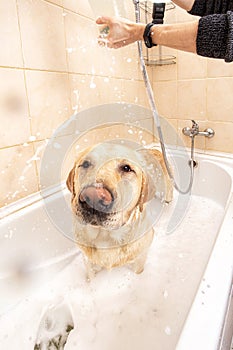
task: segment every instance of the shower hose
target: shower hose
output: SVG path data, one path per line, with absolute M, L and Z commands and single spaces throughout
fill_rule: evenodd
M 140 62 L 143 78 L 145 85 L 150 105 L 157 130 L 162 153 L 168 174 L 172 182 L 174 187 L 178 192 L 182 194 L 186 194 L 190 192 L 192 188 L 194 176 L 194 166 L 195 162 L 193 159 L 194 139 L 192 139 L 191 155 L 190 166 L 190 180 L 187 189 L 183 190 L 180 187 L 177 183 L 172 172 L 167 158 L 166 149 L 163 136 L 160 120 L 155 102 L 153 91 L 150 83 L 145 64 L 142 47 L 142 41 L 137 41 Z M 140 24 L 140 9 L 139 0 L 133 0 L 135 7 L 135 12 L 136 22 Z

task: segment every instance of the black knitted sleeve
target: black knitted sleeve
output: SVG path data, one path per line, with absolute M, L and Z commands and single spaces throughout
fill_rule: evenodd
M 195 0 L 192 8 L 189 12 L 190 14 L 200 16 L 205 16 L 211 14 L 225 14 L 229 11 L 233 11 L 233 0 Z
M 208 57 L 225 59 L 226 62 L 233 62 L 233 12 L 230 11 L 225 14 L 218 14 L 208 15 L 200 18 L 198 27 L 197 40 L 196 42 L 197 54 L 203 56 Z

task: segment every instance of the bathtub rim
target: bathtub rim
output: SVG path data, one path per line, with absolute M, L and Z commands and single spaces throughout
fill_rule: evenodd
M 228 307 L 233 280 L 233 256 L 232 252 L 233 244 L 233 232 L 229 232 L 233 225 L 233 193 L 231 193 L 221 227 L 210 257 L 191 307 L 185 322 L 175 350 L 193 350 L 200 349 L 211 350 L 220 349 Z M 211 334 L 207 337 L 206 332 L 211 326 Z M 224 256 L 222 253 L 224 250 Z

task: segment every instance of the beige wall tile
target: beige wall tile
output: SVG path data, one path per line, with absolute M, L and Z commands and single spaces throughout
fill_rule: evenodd
M 95 18 L 102 15 L 109 16 L 124 17 L 128 17 L 128 4 L 130 0 L 120 1 L 103 1 L 89 0 L 90 5 Z
M 54 131 L 66 120 L 71 116 L 72 112 L 70 106 L 69 94 L 70 96 L 68 73 L 60 73 L 37 71 L 26 71 L 26 78 L 28 94 L 33 136 L 37 139 L 42 139 L 51 137 Z
M 42 190 L 47 189 L 54 186 L 59 184 L 67 178 L 69 171 L 72 167 L 75 159 L 73 143 L 75 139 L 73 135 L 63 135 L 65 136 L 55 137 L 49 140 L 37 142 L 34 143 L 36 158 L 36 164 L 39 180 L 39 188 Z
M 79 111 L 88 108 L 92 106 L 109 103 L 120 102 L 124 102 L 137 104 L 142 105 L 145 100 L 145 95 L 142 97 L 139 92 L 138 84 L 136 81 L 126 80 L 114 78 L 93 76 L 88 75 L 70 74 L 71 95 L 72 107 L 73 112 Z
M 233 100 L 232 96 L 233 90 L 233 78 L 225 78 L 207 79 L 207 111 L 208 119 L 216 121 L 229 121 L 229 122 L 233 120 Z
M 178 80 L 206 78 L 207 74 L 207 59 L 196 55 L 191 53 L 186 53 L 181 51 L 179 52 L 178 53 L 177 65 L 178 75 Z
M 96 81 L 97 81 L 97 87 L 98 85 L 100 99 L 98 100 L 99 104 L 110 103 L 120 102 L 124 102 L 124 92 L 122 84 L 123 80 L 115 78 L 98 77 Z
M 176 15 L 177 21 L 178 23 L 183 22 L 189 22 L 197 19 L 197 17 L 195 16 L 190 15 L 188 12 L 177 6 L 176 9 Z
M 121 140 L 131 141 L 140 144 L 138 145 L 143 145 L 150 144 L 153 140 L 153 123 L 152 119 L 146 119 L 143 123 L 136 125 L 138 126 L 120 123 L 116 124 L 111 124 L 113 125 L 107 124 L 103 125 L 98 128 L 91 130 L 84 134 L 79 137 L 74 144 L 75 152 L 76 155 L 82 150 L 90 146 L 94 146 L 99 143 Z
M 207 67 L 208 77 L 212 78 L 217 77 L 233 77 L 233 64 L 231 63 L 227 63 L 223 60 L 213 59 L 208 59 L 207 62 Z
M 63 4 L 64 8 L 85 16 L 90 17 L 94 19 L 101 15 L 108 15 L 119 16 L 127 18 L 134 20 L 135 16 L 133 2 L 130 0 L 118 2 L 111 1 L 81 0 L 63 0 Z
M 170 4 L 167 4 L 166 7 L 166 9 L 164 17 L 164 23 L 167 24 L 176 23 L 177 21 L 177 8 L 176 6 L 173 10 L 172 7 Z
M 19 30 L 17 13 L 16 0 L 9 0 L 7 1 L 0 1 L 0 40 L 1 44 L 0 57 L 0 65 L 2 66 L 19 67 L 23 67 L 23 62 L 21 48 L 20 35 Z
M 91 8 L 88 0 L 63 0 L 63 7 L 66 9 L 70 10 L 79 14 L 84 15 L 89 17 L 93 17 L 93 12 Z
M 38 190 L 37 179 L 35 168 L 33 145 L 28 145 L 26 146 L 18 146 L 9 148 L 1 149 L 0 152 L 0 206 L 4 206 L 30 194 Z
M 95 23 L 88 19 L 71 12 L 67 12 L 65 19 L 65 25 L 69 71 L 73 73 L 99 75 L 111 77 L 116 77 L 130 79 L 137 79 L 139 75 L 138 54 L 136 45 L 132 45 L 118 50 L 109 49 L 105 47 L 100 47 L 97 42 L 97 38 L 99 34 L 98 29 Z
M 77 74 L 70 74 L 70 82 L 71 100 L 72 112 L 74 113 L 87 108 L 103 103 L 105 98 L 107 103 L 108 98 L 105 96 L 108 96 L 109 90 L 110 79 L 108 78 L 105 79 L 106 88 L 102 90 L 102 100 L 100 96 L 100 91 L 98 86 L 99 82 L 99 78 L 93 75 L 93 76 Z M 103 83 L 104 86 L 104 80 Z
M 65 43 L 63 9 L 50 3 L 39 0 L 18 0 L 19 15 L 25 66 L 29 68 L 33 68 L 56 71 L 66 71 L 67 69 Z
M 177 65 L 175 64 L 170 64 L 168 65 L 157 65 L 153 67 L 153 81 L 167 81 L 176 80 L 177 76 Z M 163 55 L 164 50 L 162 51 L 162 55 L 161 57 L 165 59 L 171 56 L 169 56 L 165 54 Z
M 66 38 L 68 63 L 69 71 L 73 73 L 92 74 L 96 74 L 96 59 L 100 56 L 101 48 L 98 46 L 97 41 L 98 31 L 94 22 L 88 19 L 71 12 L 67 12 L 65 19 L 65 28 Z
M 122 79 L 121 82 L 121 91 L 122 101 L 134 104 L 140 104 L 139 101 L 140 100 L 139 93 L 139 87 L 136 81 L 132 80 L 126 80 Z
M 212 127 L 215 131 L 215 135 L 213 138 L 206 140 L 206 149 L 209 150 L 218 151 L 222 152 L 233 153 L 233 136 L 232 138 L 233 132 L 233 122 L 228 122 L 230 123 L 224 122 L 225 123 L 217 122 L 209 122 L 207 127 Z
M 169 120 L 161 116 L 160 119 L 161 128 L 164 142 L 166 150 L 167 151 L 169 152 L 169 148 L 177 145 L 178 140 L 177 125 L 177 120 L 175 119 L 169 119 Z M 159 136 L 156 123 L 154 123 L 154 134 L 157 138 L 157 142 L 159 142 Z
M 206 120 L 206 79 L 200 80 L 190 80 L 178 81 L 178 119 L 189 119 Z
M 63 0 L 44 0 L 46 1 L 57 5 L 62 6 L 63 4 Z
M 159 114 L 165 118 L 176 118 L 178 113 L 177 108 L 177 82 L 175 81 L 171 81 L 165 82 L 161 81 L 153 84 L 153 88 L 155 97 L 155 101 L 158 109 Z
M 150 109 L 150 104 L 146 89 L 144 81 L 139 81 L 141 82 L 137 82 L 138 86 L 139 86 L 138 89 L 138 102 L 137 102 L 138 104 L 143 106 L 149 109 Z
M 142 73 L 140 67 L 138 52 L 138 49 L 136 44 L 131 44 L 131 45 L 124 47 L 119 50 L 110 49 L 102 48 L 102 54 L 103 50 L 107 52 L 103 55 L 108 55 L 108 53 L 108 51 L 111 56 L 112 60 L 113 63 L 114 61 L 114 65 L 112 65 L 113 71 L 113 75 L 120 78 L 129 80 L 130 78 L 131 80 L 138 79 L 142 79 Z M 108 56 L 107 56 L 107 60 L 106 63 L 107 67 L 111 66 L 111 60 L 108 60 Z M 101 56 L 101 51 L 100 53 L 100 58 Z
M 30 134 L 30 125 L 27 100 L 25 86 L 24 74 L 22 70 L 0 68 L 1 79 L 0 80 L 0 122 L 1 126 L 0 133 L 0 147 L 4 147 L 14 145 L 28 141 Z

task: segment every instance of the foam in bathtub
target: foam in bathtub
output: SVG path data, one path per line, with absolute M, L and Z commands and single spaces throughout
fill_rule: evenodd
M 43 311 L 38 331 L 36 343 L 33 350 L 54 349 L 63 349 L 67 341 L 70 332 L 74 327 L 73 319 L 68 305 L 63 301 L 56 305 L 51 305 Z

